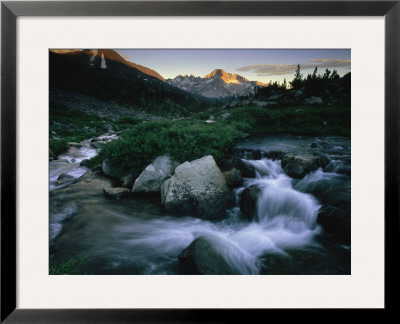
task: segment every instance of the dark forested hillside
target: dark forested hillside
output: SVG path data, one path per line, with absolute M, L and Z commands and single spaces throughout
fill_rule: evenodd
M 127 61 L 116 52 L 112 50 L 98 50 L 97 53 L 89 50 L 60 54 L 49 52 L 50 72 L 50 93 L 55 92 L 59 89 L 71 91 L 108 102 L 113 102 L 155 114 L 167 116 L 181 116 L 206 109 L 212 104 L 211 100 L 187 92 L 174 87 L 161 80 L 161 76 L 155 71 Z M 141 72 L 137 67 L 141 68 Z

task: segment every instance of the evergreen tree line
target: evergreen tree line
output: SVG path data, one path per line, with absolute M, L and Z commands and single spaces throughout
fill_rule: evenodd
M 335 68 L 332 72 L 328 69 L 326 69 L 324 74 L 318 73 L 318 67 L 315 68 L 312 74 L 308 74 L 306 78 L 303 78 L 303 74 L 301 72 L 300 65 L 297 65 L 297 68 L 295 72 L 293 80 L 290 82 L 291 88 L 296 89 L 301 89 L 304 87 L 307 89 L 314 89 L 313 93 L 314 92 L 318 92 L 323 90 L 329 88 L 333 81 L 339 79 L 340 76 Z
M 342 97 L 345 93 L 350 94 L 350 72 L 343 77 L 339 75 L 336 69 L 332 71 L 327 68 L 323 74 L 318 73 L 318 67 L 315 67 L 314 71 L 305 77 L 302 74 L 300 65 L 297 65 L 293 80 L 288 82 L 284 78 L 283 82 L 274 81 L 270 81 L 267 87 L 256 87 L 254 97 L 258 99 L 268 97 L 277 93 L 285 93 L 290 90 L 300 90 L 307 96 L 315 96 L 324 97 L 328 95 L 336 97 Z

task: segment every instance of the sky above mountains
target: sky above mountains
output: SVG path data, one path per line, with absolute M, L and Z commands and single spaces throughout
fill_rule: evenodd
M 351 67 L 351 49 L 345 49 L 224 49 L 154 49 L 117 49 L 116 51 L 126 59 L 130 61 L 150 68 L 158 72 L 166 79 L 175 77 L 179 75 L 191 74 L 203 77 L 215 69 L 222 69 L 228 72 L 242 75 L 250 80 L 255 80 L 267 83 L 271 80 L 281 82 L 285 77 L 288 82 L 292 80 L 298 63 L 304 76 L 313 71 L 317 65 L 319 73 L 323 74 L 327 67 L 331 70 L 336 69 L 341 76 L 349 72 Z

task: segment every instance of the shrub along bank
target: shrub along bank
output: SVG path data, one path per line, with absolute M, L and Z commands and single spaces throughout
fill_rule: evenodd
M 131 117 L 125 117 L 115 121 L 105 118 L 101 118 L 96 115 L 90 115 L 79 111 L 71 110 L 61 104 L 50 102 L 49 121 L 49 147 L 56 156 L 64 151 L 68 142 L 79 142 L 83 140 L 103 134 L 110 129 L 117 131 L 128 128 L 142 121 Z
M 135 176 L 139 175 L 142 170 L 158 156 L 169 153 L 181 162 L 193 160 L 210 154 L 217 161 L 229 152 L 237 140 L 248 134 L 272 134 L 289 133 L 295 135 L 333 135 L 350 136 L 350 107 L 337 107 L 329 106 L 323 107 L 305 106 L 303 107 L 270 108 L 258 107 L 250 107 L 236 108 L 229 111 L 230 117 L 226 119 L 217 115 L 213 123 L 207 123 L 203 120 L 195 118 L 183 120 L 171 120 L 144 122 L 135 125 L 120 134 L 120 139 L 109 143 L 101 150 L 100 154 L 90 161 L 90 165 L 94 166 L 105 159 L 122 167 L 132 169 Z
M 144 168 L 158 156 L 169 153 L 181 162 L 193 160 L 208 155 L 212 155 L 216 161 L 228 153 L 234 145 L 236 141 L 246 135 L 259 134 L 277 134 L 288 133 L 294 135 L 333 135 L 350 136 L 351 124 L 350 106 L 308 106 L 286 107 L 263 107 L 253 106 L 232 108 L 228 110 L 212 111 L 215 118 L 214 122 L 208 123 L 204 122 L 206 112 L 188 119 L 175 120 L 145 121 L 132 118 L 124 118 L 114 121 L 83 113 L 69 110 L 61 105 L 51 104 L 50 109 L 50 147 L 55 155 L 63 151 L 67 142 L 76 142 L 105 133 L 110 129 L 121 132 L 118 140 L 107 143 L 96 157 L 89 161 L 89 167 L 94 167 L 105 159 L 122 167 L 132 169 L 135 176 L 139 175 Z
M 154 160 L 159 155 L 169 154 L 175 157 L 179 162 L 190 161 L 207 155 L 211 155 L 217 160 L 224 156 L 234 145 L 236 140 L 242 136 L 242 132 L 236 129 L 232 125 L 221 123 L 217 123 L 207 124 L 200 120 L 182 120 L 174 121 L 168 120 L 166 121 L 154 121 L 141 123 L 121 133 L 118 140 L 107 143 L 101 150 L 100 154 L 91 160 L 89 166 L 94 166 L 107 158 L 113 164 L 133 170 L 134 176 L 138 176 L 148 164 Z

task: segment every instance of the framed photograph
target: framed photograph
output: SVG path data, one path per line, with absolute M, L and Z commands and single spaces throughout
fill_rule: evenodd
M 239 313 L 258 312 L 262 314 L 271 309 L 393 309 L 397 280 L 394 272 L 395 246 L 399 243 L 398 220 L 399 1 L 93 1 L 87 2 L 5 1 L 1 7 L 2 40 L 1 119 L 2 180 L 1 217 L 1 320 L 8 323 L 61 322 L 235 322 Z

